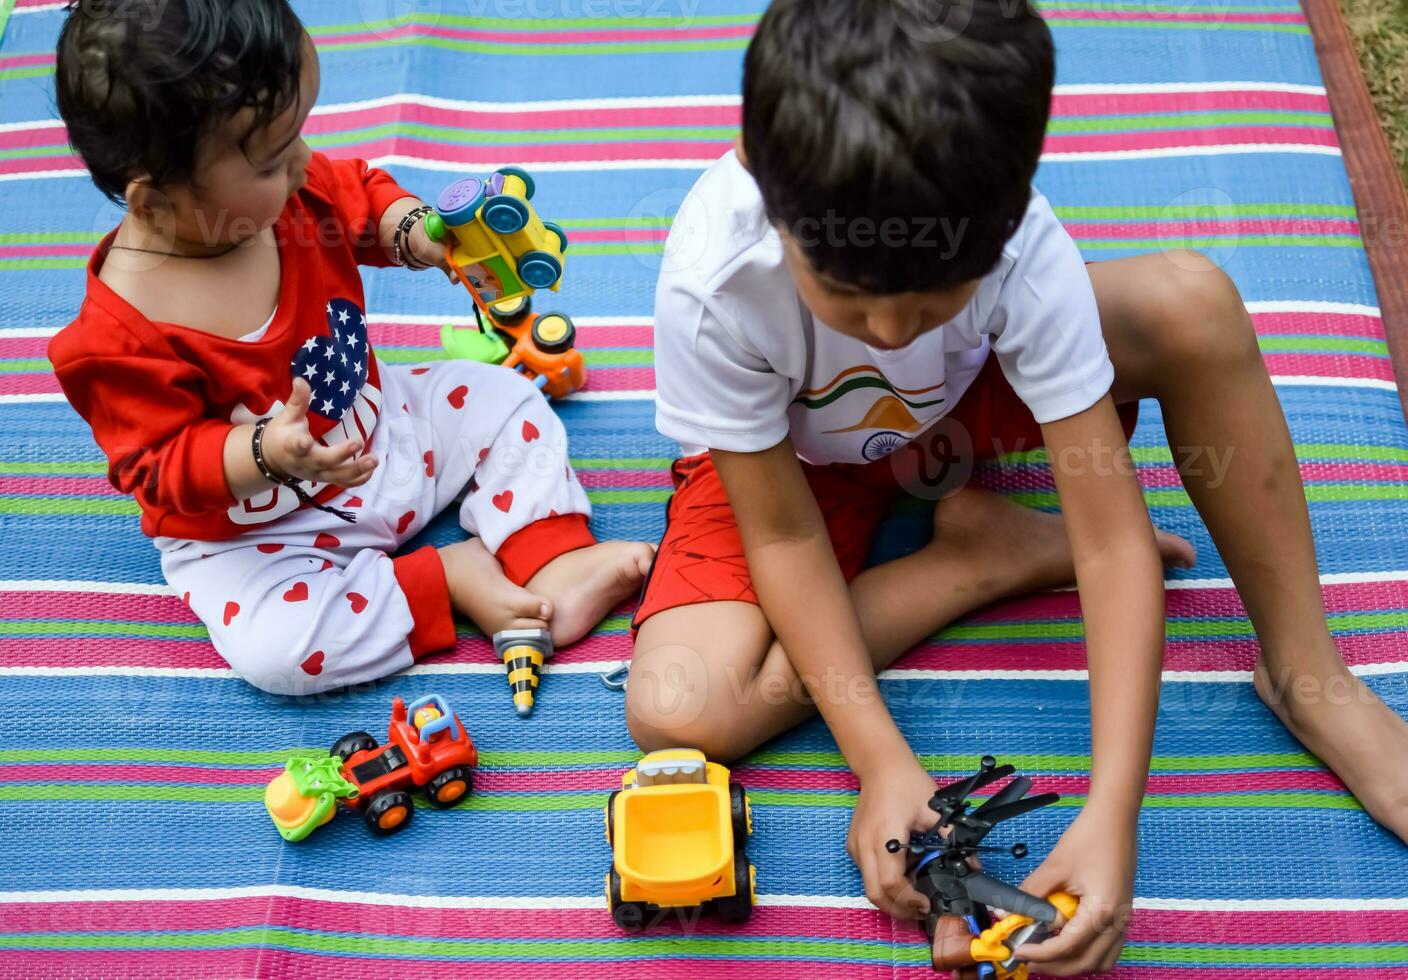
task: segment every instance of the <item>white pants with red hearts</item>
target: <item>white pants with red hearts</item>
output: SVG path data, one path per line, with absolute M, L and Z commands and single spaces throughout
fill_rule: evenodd
M 590 544 L 588 497 L 570 468 L 565 429 L 540 392 L 513 370 L 463 361 L 447 361 L 413 367 L 380 365 L 384 398 L 369 449 L 380 463 L 368 482 L 328 502 L 357 515 L 355 524 L 306 505 L 225 542 L 156 538 L 167 581 L 207 626 L 215 648 L 236 672 L 258 688 L 278 694 L 308 694 L 383 677 L 411 665 L 419 655 L 454 645 L 454 629 L 443 569 L 436 551 L 427 547 L 394 559 L 388 556 L 460 496 L 459 523 L 501 559 L 508 577 L 521 583 L 555 555 Z M 250 513 L 277 512 L 274 490 L 244 504 Z

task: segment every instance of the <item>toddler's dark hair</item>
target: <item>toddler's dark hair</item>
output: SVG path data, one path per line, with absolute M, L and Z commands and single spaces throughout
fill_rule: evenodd
M 1054 51 L 1049 29 L 1025 0 L 773 0 L 746 54 L 743 85 L 743 145 L 748 165 L 760 187 L 769 219 L 793 233 L 812 268 L 837 282 L 878 294 L 945 289 L 990 272 L 1026 209 L 1048 119 L 1054 75 Z M 933 222 L 952 231 L 949 243 Z M 888 221 L 893 235 L 877 237 Z
M 286 0 L 166 0 L 139 15 L 124 16 L 122 6 L 74 0 L 58 40 L 56 78 L 57 104 L 72 145 L 89 169 L 96 186 L 119 204 L 129 181 L 144 174 L 158 187 L 186 182 L 193 177 L 197 148 L 201 137 L 222 125 L 244 108 L 255 109 L 254 129 L 267 124 L 297 101 L 305 32 Z

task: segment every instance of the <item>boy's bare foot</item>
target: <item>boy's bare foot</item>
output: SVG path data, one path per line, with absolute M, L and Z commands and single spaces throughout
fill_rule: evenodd
M 468 617 L 489 637 L 503 629 L 543 629 L 553 614 L 553 605 L 543 598 L 510 582 L 505 576 L 499 563 L 477 537 L 440 548 L 439 553 L 444 567 L 452 605 L 457 612 Z
M 1256 692 L 1270 709 L 1308 750 L 1325 763 L 1346 785 L 1373 818 L 1408 844 L 1408 723 L 1340 663 L 1337 651 L 1323 672 L 1293 671 L 1268 665 L 1265 655 L 1258 661 L 1253 677 Z
M 1019 505 L 994 492 L 975 487 L 967 487 L 937 504 L 934 516 L 934 539 L 928 547 L 950 557 L 956 552 L 970 554 L 975 575 L 996 576 L 1008 583 L 1007 593 L 1020 593 L 1070 584 L 1075 578 L 1073 559 L 1063 517 Z M 1193 545 L 1179 536 L 1156 530 L 1156 544 L 1165 567 L 1191 567 L 1197 558 Z
M 637 592 L 649 570 L 656 549 L 643 542 L 608 541 L 562 554 L 539 570 L 528 583 L 528 590 L 552 602 L 551 632 L 555 648 L 565 646 L 582 638 L 620 603 Z

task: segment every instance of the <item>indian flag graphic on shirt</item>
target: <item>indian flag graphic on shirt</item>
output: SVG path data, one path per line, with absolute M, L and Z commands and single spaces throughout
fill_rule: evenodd
M 861 364 L 843 370 L 825 385 L 800 391 L 794 400 L 794 404 L 826 416 L 826 423 L 835 427 L 818 430 L 829 435 L 870 432 L 859 449 L 866 460 L 875 460 L 888 455 L 915 435 L 943 411 L 946 401 L 942 393 L 943 381 L 925 388 L 907 389 L 897 387 L 873 364 Z

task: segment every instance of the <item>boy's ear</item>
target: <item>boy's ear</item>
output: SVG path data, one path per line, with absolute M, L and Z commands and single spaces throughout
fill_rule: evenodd
M 140 177 L 132 179 L 126 186 L 124 195 L 128 211 L 135 217 L 150 221 L 170 212 L 171 204 L 167 196 L 155 187 L 147 177 Z

